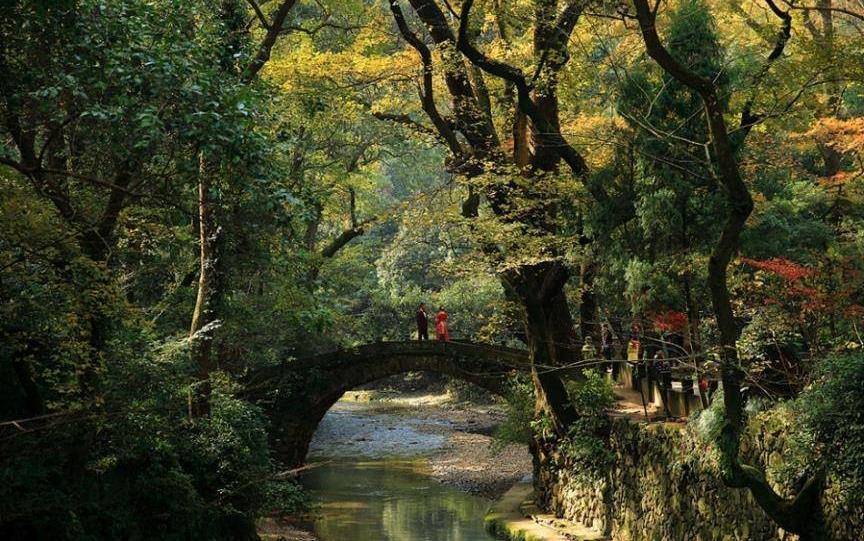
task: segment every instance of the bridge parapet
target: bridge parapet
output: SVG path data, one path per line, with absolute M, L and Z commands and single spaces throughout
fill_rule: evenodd
M 317 367 L 350 363 L 359 359 L 365 360 L 380 357 L 400 356 L 411 357 L 432 356 L 457 358 L 476 361 L 494 362 L 511 365 L 516 369 L 524 369 L 529 366 L 528 351 L 501 346 L 465 341 L 414 341 L 386 341 L 370 343 L 298 359 L 291 364 L 295 367 L 316 366 Z

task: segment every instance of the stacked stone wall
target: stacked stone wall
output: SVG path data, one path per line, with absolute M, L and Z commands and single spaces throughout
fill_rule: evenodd
M 539 471 L 540 503 L 559 516 L 602 531 L 616 541 L 701 541 L 716 540 L 767 541 L 792 540 L 796 537 L 781 531 L 754 502 L 748 491 L 725 487 L 717 476 L 715 451 L 689 427 L 681 424 L 662 423 L 648 424 L 617 418 L 613 423 L 611 442 L 614 458 L 611 468 L 602 474 L 587 474 L 565 456 L 558 456 Z M 782 492 L 783 487 L 772 478 L 772 472 L 779 471 L 789 451 L 782 427 L 775 422 L 764 422 L 752 427 L 742 452 L 749 462 L 767 468 L 769 480 Z M 864 539 L 864 509 L 841 505 L 836 497 L 836 487 L 829 483 L 824 500 L 826 522 L 832 539 L 847 541 Z

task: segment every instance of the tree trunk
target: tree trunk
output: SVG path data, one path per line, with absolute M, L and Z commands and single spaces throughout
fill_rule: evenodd
M 525 266 L 502 275 L 502 284 L 520 299 L 523 309 L 523 318 L 530 358 L 532 362 L 532 379 L 535 385 L 537 411 L 548 415 L 557 436 L 564 436 L 577 417 L 561 377 L 569 365 L 579 358 L 573 356 L 577 350 L 572 319 L 563 289 L 567 274 L 562 262 L 548 262 L 531 266 Z
M 216 220 L 212 181 L 215 173 L 213 165 L 202 152 L 199 157 L 198 194 L 199 222 L 199 260 L 200 266 L 197 297 L 190 328 L 191 352 L 192 359 L 197 371 L 198 382 L 190 400 L 190 415 L 195 417 L 209 414 L 211 386 L 209 378 L 214 367 L 213 358 L 213 343 L 215 327 L 218 323 L 217 306 L 220 293 L 218 243 L 221 232 Z
M 821 495 L 824 484 L 823 474 L 819 473 L 809 478 L 804 487 L 791 498 L 784 498 L 773 489 L 761 471 L 740 461 L 741 434 L 746 426 L 741 385 L 743 374 L 737 350 L 739 330 L 734 314 L 727 282 L 727 271 L 732 258 L 739 249 L 740 235 L 753 208 L 753 201 L 746 184 L 741 176 L 734 148 L 725 121 L 726 108 L 719 98 L 718 90 L 713 80 L 695 73 L 677 61 L 663 45 L 657 33 L 655 15 L 647 0 L 633 0 L 639 25 L 647 52 L 666 72 L 697 93 L 702 100 L 711 141 L 712 161 L 718 176 L 726 191 L 727 205 L 724 226 L 709 259 L 708 270 L 708 284 L 719 334 L 725 421 L 718 441 L 721 478 L 728 487 L 748 489 L 757 503 L 779 526 L 806 539 L 822 539 L 824 535 L 824 524 L 821 511 Z
M 13 353 L 12 362 L 12 367 L 19 385 L 24 396 L 24 411 L 27 416 L 37 416 L 45 413 L 44 403 L 38 386 L 35 381 L 33 372 L 27 358 L 35 351 L 43 349 L 37 346 L 33 348 L 29 346 L 23 351 L 17 351 Z
M 549 319 L 542 308 L 535 306 L 526 308 L 525 323 L 532 368 L 532 379 L 535 385 L 537 413 L 546 412 L 549 416 L 557 436 L 564 436 L 576 417 L 563 382 L 556 357 L 561 347 L 555 344 L 554 337 L 561 328 L 560 323 Z

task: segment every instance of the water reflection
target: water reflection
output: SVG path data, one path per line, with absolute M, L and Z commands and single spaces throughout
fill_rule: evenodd
M 483 518 L 489 503 L 484 500 L 439 484 L 424 474 L 425 460 L 380 460 L 380 461 L 332 463 L 309 471 L 303 476 L 303 482 L 320 503 L 319 517 L 316 521 L 316 532 L 323 541 L 486 541 L 494 539 L 483 530 Z

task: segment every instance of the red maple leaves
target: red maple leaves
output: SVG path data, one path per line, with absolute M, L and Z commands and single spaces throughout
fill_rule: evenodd
M 768 272 L 777 276 L 788 282 L 794 282 L 812 276 L 814 273 L 812 269 L 784 258 L 774 258 L 766 260 L 760 260 L 745 258 L 741 258 L 743 262 L 756 269 Z
M 673 310 L 668 310 L 668 311 L 656 313 L 650 316 L 653 325 L 656 330 L 664 332 L 677 332 L 681 331 L 687 326 L 688 318 L 686 314 L 682 312 Z

